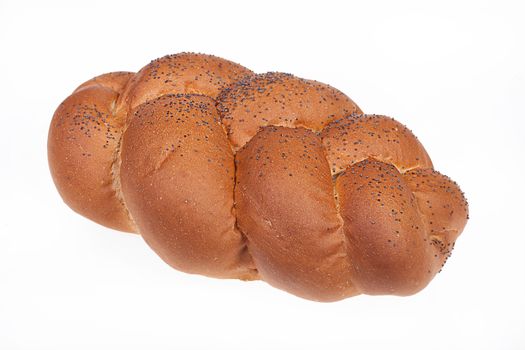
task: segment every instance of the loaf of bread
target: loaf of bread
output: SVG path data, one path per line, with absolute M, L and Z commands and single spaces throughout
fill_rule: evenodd
M 56 110 L 49 130 L 48 153 L 51 175 L 63 199 L 73 210 L 98 223 L 117 230 L 140 233 L 149 246 L 168 264 L 181 271 L 220 278 L 261 279 L 276 287 L 301 297 L 319 301 L 334 301 L 360 294 L 410 295 L 424 288 L 443 266 L 468 218 L 468 205 L 457 184 L 435 170 L 426 151 L 410 130 L 392 118 L 366 114 L 346 95 L 331 86 L 282 73 L 256 74 L 238 64 L 211 55 L 182 53 L 154 60 L 136 73 L 118 72 L 101 75 L 80 85 Z

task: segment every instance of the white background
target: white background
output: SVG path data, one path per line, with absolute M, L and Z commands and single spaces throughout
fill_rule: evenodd
M 205 1 L 122 3 L 91 1 L 78 7 L 69 3 L 0 1 L 0 349 L 457 349 L 525 349 L 525 166 L 525 28 L 522 1 L 452 1 L 430 2 L 383 1 L 343 2 L 249 2 Z M 361 296 L 330 304 L 316 303 L 297 298 L 258 282 L 225 281 L 183 274 L 166 266 L 137 235 L 124 234 L 101 227 L 72 212 L 59 198 L 48 171 L 46 149 L 47 131 L 54 109 L 78 84 L 100 73 L 117 70 L 135 71 L 154 58 L 182 51 L 206 52 L 234 60 L 258 72 L 283 71 L 329 83 L 351 96 L 365 112 L 390 115 L 409 126 L 425 145 L 437 169 L 458 181 L 470 201 L 471 218 L 444 270 L 421 293 L 408 298 Z

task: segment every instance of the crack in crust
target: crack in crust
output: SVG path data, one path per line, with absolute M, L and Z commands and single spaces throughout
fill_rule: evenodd
M 252 255 L 249 248 L 249 242 L 248 238 L 246 234 L 240 227 L 238 223 L 238 218 L 236 210 L 236 195 L 235 197 L 237 182 L 237 161 L 234 154 L 234 183 L 232 197 L 233 195 L 233 200 L 232 213 L 235 219 L 234 230 L 241 235 L 242 241 L 242 246 L 241 250 L 240 257 L 241 264 L 247 268 L 249 272 L 245 275 L 238 278 L 244 280 L 256 280 L 260 279 L 257 267 L 255 263 Z
M 248 281 L 251 280 L 256 280 L 260 279 L 260 277 L 252 255 L 249 249 L 249 241 L 247 236 L 245 232 L 243 232 L 238 223 L 238 219 L 236 211 L 236 200 L 235 196 L 237 183 L 237 165 L 236 152 L 231 143 L 229 142 L 230 147 L 234 158 L 234 168 L 233 189 L 232 193 L 233 203 L 231 210 L 234 217 L 235 218 L 234 229 L 240 235 L 242 239 L 242 246 L 240 256 L 241 265 L 243 265 L 247 268 L 249 272 L 245 275 L 241 275 L 239 279 Z M 221 119 L 218 121 L 223 131 L 226 138 L 228 139 L 228 132 Z M 217 109 L 217 101 L 215 105 Z
M 109 113 L 111 114 L 112 120 L 118 121 L 117 114 L 117 102 L 122 92 L 129 83 L 134 74 L 127 72 L 114 72 L 98 76 L 84 83 L 77 88 L 74 93 L 93 86 L 97 86 L 110 89 L 117 95 L 111 102 L 109 108 Z M 120 203 L 128 219 L 130 227 L 132 228 L 133 233 L 138 233 L 138 229 L 126 205 L 121 189 L 119 171 L 120 173 L 120 165 L 121 161 L 120 156 L 120 149 L 123 135 L 125 130 L 126 124 L 124 124 L 117 135 L 117 143 L 114 151 L 110 168 L 111 185 L 117 199 Z
M 129 219 L 129 222 L 132 228 L 134 233 L 140 234 L 139 229 L 136 224 L 126 204 L 122 190 L 120 178 L 120 174 L 121 160 L 120 154 L 123 136 L 125 129 L 119 136 L 118 142 L 116 148 L 114 152 L 113 161 L 111 165 L 111 172 L 112 186 L 115 193 L 116 197 L 119 201 L 124 209 L 125 213 Z
M 348 238 L 344 232 L 344 220 L 342 216 L 340 211 L 339 194 L 337 190 L 336 183 L 339 173 L 332 175 L 332 187 L 333 193 L 334 203 L 336 210 L 337 216 L 341 223 L 340 229 L 339 230 L 342 237 L 342 240 L 344 244 L 344 252 L 350 266 L 354 265 L 351 258 L 349 255 L 349 246 L 350 244 Z M 329 161 L 327 155 L 327 150 L 323 143 L 323 153 L 327 164 L 330 167 Z M 362 293 L 353 281 L 351 277 L 349 282 L 350 282 L 358 292 L 359 294 Z

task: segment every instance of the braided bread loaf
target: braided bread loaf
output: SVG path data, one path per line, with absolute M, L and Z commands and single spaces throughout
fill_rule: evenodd
M 274 286 L 304 298 L 321 301 L 333 301 L 363 293 L 409 295 L 424 288 L 444 264 L 467 221 L 468 209 L 464 196 L 456 184 L 433 169 L 432 162 L 421 144 L 407 127 L 388 117 L 363 114 L 357 105 L 343 93 L 327 85 L 281 73 L 255 74 L 242 66 L 214 56 L 185 53 L 156 59 L 136 73 L 120 72 L 101 75 L 81 85 L 57 108 L 50 127 L 48 144 L 49 164 L 54 181 L 63 199 L 72 209 L 98 223 L 119 230 L 139 233 L 164 261 L 179 270 L 221 278 L 262 279 Z

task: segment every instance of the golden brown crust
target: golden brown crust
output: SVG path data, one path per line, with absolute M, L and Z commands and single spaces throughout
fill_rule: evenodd
M 426 241 L 426 235 L 414 196 L 395 167 L 375 160 L 365 160 L 352 166 L 337 178 L 336 187 L 339 198 L 341 214 L 344 220 L 344 230 L 349 242 L 349 251 L 353 264 L 352 274 L 355 283 L 362 292 L 368 294 L 384 294 L 407 295 L 417 292 L 427 284 L 436 272 L 432 270 L 432 254 Z
M 328 85 L 314 81 L 299 78 L 290 74 L 270 72 L 247 77 L 222 92 L 218 98 L 218 108 L 221 114 L 221 118 L 228 131 L 229 138 L 235 150 L 243 147 L 258 131 L 262 126 L 273 125 L 285 126 L 290 128 L 301 127 L 318 131 L 322 130 L 331 120 L 355 113 L 362 113 L 358 106 L 347 96 L 338 90 Z
M 112 228 L 129 232 L 135 231 L 132 220 L 128 214 L 120 192 L 120 166 L 119 147 L 121 134 L 125 130 L 131 106 L 122 101 L 133 105 L 166 93 L 172 93 L 193 91 L 195 87 L 200 88 L 199 92 L 216 96 L 221 88 L 227 86 L 235 79 L 239 79 L 252 72 L 247 69 L 230 61 L 209 55 L 182 53 L 161 58 L 153 61 L 136 74 L 128 72 L 113 72 L 101 75 L 87 81 L 79 86 L 57 110 L 50 128 L 48 143 L 50 168 L 55 182 L 66 203 L 79 213 L 99 223 Z M 83 157 L 90 157 L 88 162 L 79 161 Z
M 96 86 L 108 88 L 120 94 L 128 82 L 134 75 L 136 73 L 126 72 L 121 71 L 119 72 L 112 72 L 100 75 L 89 80 L 85 82 L 75 89 L 74 93 L 79 91 L 85 88 Z
M 404 172 L 410 169 L 421 168 L 432 168 L 432 163 L 428 154 L 412 132 L 405 126 L 391 118 L 377 115 L 353 115 L 332 121 L 322 132 L 323 142 L 327 150 L 327 156 L 333 176 L 342 171 L 347 167 L 368 158 L 373 158 L 396 166 L 400 172 Z
M 117 110 L 121 113 L 128 113 L 133 109 L 145 102 L 166 94 L 200 94 L 216 98 L 220 90 L 248 75 L 254 74 L 250 70 L 236 63 L 211 55 L 188 53 L 180 53 L 173 55 L 168 55 L 152 61 L 138 72 L 129 83 L 118 102 Z
M 167 263 L 180 270 L 209 276 L 227 278 L 255 279 L 257 274 L 247 254 L 243 237 L 235 228 L 235 217 L 233 211 L 233 191 L 235 171 L 233 154 L 219 120 L 214 100 L 208 97 L 196 95 L 166 95 L 139 106 L 122 139 L 121 158 L 121 181 L 126 203 L 144 239 Z
M 53 179 L 64 201 L 74 210 L 80 214 L 98 223 L 118 230 L 130 232 L 134 230 L 126 209 L 120 200 L 114 185 L 113 170 L 113 164 L 115 160 L 115 153 L 122 128 L 115 120 L 112 109 L 119 93 L 109 87 L 117 88 L 122 85 L 123 80 L 130 77 L 129 73 L 118 74 L 117 82 L 111 82 L 111 74 L 101 76 L 105 84 L 95 84 L 96 78 L 83 84 L 59 106 L 55 113 L 50 126 L 48 140 L 48 160 Z
M 236 196 L 237 214 L 239 226 L 249 240 L 249 250 L 253 256 L 261 277 L 272 285 L 305 298 L 322 301 L 332 301 L 358 294 L 351 280 L 350 261 L 346 253 L 346 243 L 342 228 L 342 221 L 337 212 L 332 189 L 332 181 L 320 138 L 310 131 L 302 128 L 266 127 L 261 130 L 245 147 L 237 153 L 237 175 Z
M 441 269 L 451 254 L 456 240 L 464 228 L 468 219 L 468 204 L 462 192 L 457 184 L 447 177 L 431 169 L 416 169 L 403 174 L 403 178 L 413 193 L 417 201 L 420 214 L 428 236 L 428 242 L 433 248 L 435 265 L 433 271 Z
M 182 271 L 222 278 L 262 279 L 277 287 L 304 298 L 321 301 L 333 301 L 362 293 L 408 295 L 421 290 L 443 266 L 468 218 L 468 205 L 458 185 L 435 170 L 425 149 L 410 130 L 390 117 L 362 114 L 355 103 L 341 92 L 327 85 L 281 73 L 254 74 L 242 66 L 213 56 L 186 53 L 157 59 L 136 74 L 121 72 L 105 74 L 84 83 L 57 109 L 50 128 L 48 146 L 50 168 L 56 185 L 64 199 L 74 210 L 104 225 L 126 231 L 139 230 L 148 244 L 169 264 Z

